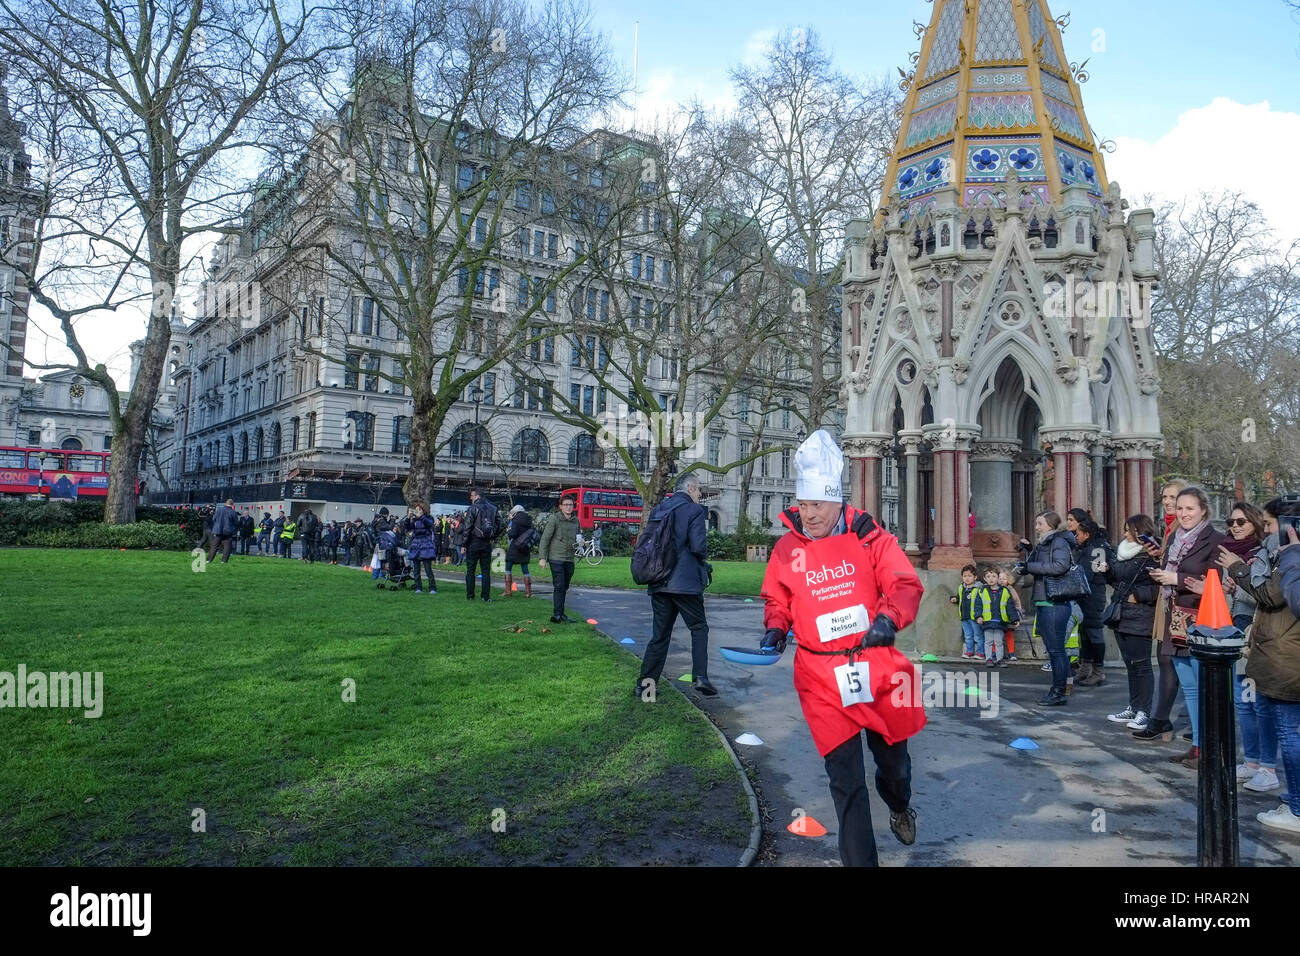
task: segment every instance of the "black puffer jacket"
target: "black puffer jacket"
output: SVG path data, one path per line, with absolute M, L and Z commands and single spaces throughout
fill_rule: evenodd
M 510 517 L 507 529 L 507 538 L 508 544 L 505 560 L 510 563 L 528 563 L 531 555 L 531 548 L 522 546 L 535 527 L 527 512 L 519 512 Z
M 1100 618 L 1107 601 L 1107 573 L 1095 569 L 1098 563 L 1109 568 L 1118 559 L 1115 550 L 1104 538 L 1094 537 L 1081 544 L 1077 545 L 1074 551 L 1074 561 L 1089 574 L 1090 594 L 1077 600 L 1084 615 L 1084 626 L 1100 625 Z
M 1153 635 L 1155 608 L 1160 589 L 1147 572 L 1157 566 L 1143 550 L 1133 557 L 1122 560 L 1117 557 L 1110 565 L 1104 579 L 1115 588 L 1113 599 L 1122 601 L 1120 623 L 1113 628 L 1117 633 L 1148 638 Z M 1128 597 L 1131 593 L 1137 603 L 1128 602 Z
M 1066 529 L 1058 529 L 1045 536 L 1034 546 L 1025 562 L 1025 572 L 1034 576 L 1032 599 L 1034 603 L 1047 602 L 1044 579 L 1051 576 L 1058 576 L 1069 570 L 1077 543 L 1073 534 Z

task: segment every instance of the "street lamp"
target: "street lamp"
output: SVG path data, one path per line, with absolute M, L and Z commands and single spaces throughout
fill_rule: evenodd
M 479 456 L 480 428 L 479 423 L 480 411 L 484 393 L 482 388 L 476 384 L 472 386 L 469 392 L 471 399 L 475 406 L 473 450 L 473 455 L 471 481 L 471 487 L 475 487 L 477 483 L 477 463 Z
M 38 456 L 40 464 L 39 471 L 37 493 L 39 497 L 42 487 L 44 483 L 44 472 L 47 459 L 47 455 L 43 450 Z

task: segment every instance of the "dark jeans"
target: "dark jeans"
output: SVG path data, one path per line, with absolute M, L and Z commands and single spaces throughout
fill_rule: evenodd
M 293 539 L 289 539 L 281 538 L 279 542 L 281 556 L 287 558 L 292 558 L 293 548 Z
M 319 538 L 309 537 L 304 539 L 303 552 L 303 557 L 313 564 L 317 557 L 317 552 L 319 548 Z
M 878 867 L 877 849 L 872 826 L 861 738 L 859 733 L 836 747 L 824 759 L 839 825 L 839 848 L 843 867 Z M 902 812 L 910 803 L 911 764 L 906 739 L 890 746 L 878 732 L 866 730 L 867 742 L 876 764 L 875 784 L 878 794 L 893 813 Z
M 227 563 L 231 554 L 234 541 L 233 536 L 227 535 L 214 535 L 211 540 L 211 549 L 207 559 L 209 562 L 214 561 L 219 549 L 222 553 L 222 563 Z
M 422 589 L 421 576 L 421 565 L 423 565 L 425 574 L 427 575 L 429 583 L 428 591 L 431 593 L 436 593 L 436 584 L 433 573 L 431 558 L 412 558 L 411 562 L 413 570 L 414 583 L 417 590 Z
M 252 536 L 246 536 L 239 539 L 238 553 L 242 555 L 248 555 L 250 552 L 250 548 L 252 540 Z
M 550 569 L 553 583 L 553 616 L 559 617 L 564 614 L 567 591 L 573 577 L 574 567 L 574 562 L 568 561 L 557 562 L 551 561 L 548 565 Z
M 645 653 L 640 679 L 652 678 L 657 683 L 662 675 L 675 622 L 679 612 L 691 633 L 692 663 L 692 675 L 695 680 L 707 679 L 708 628 L 702 594 L 674 594 L 656 592 L 650 594 L 653 617 L 653 634 Z
M 466 580 L 467 598 L 474 598 L 475 567 L 481 564 L 481 595 L 483 600 L 488 600 L 490 596 L 491 578 L 491 549 L 466 549 Z
M 1154 676 L 1151 664 L 1151 636 L 1116 633 L 1116 640 L 1127 671 L 1129 691 L 1129 705 L 1131 709 L 1151 715 L 1152 711 L 1151 707 L 1154 690 Z
M 258 549 L 261 554 L 271 550 L 270 539 L 270 531 L 260 531 L 257 537 Z
M 338 548 L 337 543 L 333 545 L 328 546 L 328 560 L 332 563 L 337 563 L 338 553 Z
M 1052 681 L 1051 690 L 1064 695 L 1070 673 L 1069 657 L 1065 647 L 1068 634 L 1071 612 L 1069 603 L 1036 606 L 1038 633 L 1043 639 L 1052 667 Z

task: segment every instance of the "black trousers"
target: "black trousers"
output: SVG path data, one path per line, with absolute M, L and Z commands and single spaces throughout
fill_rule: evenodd
M 210 562 L 215 560 L 218 549 L 222 554 L 222 562 L 227 564 L 234 544 L 234 536 L 224 535 L 214 535 L 211 540 L 211 550 L 206 559 Z
M 250 551 L 250 547 L 252 540 L 251 536 L 246 537 L 239 538 L 238 553 L 242 555 L 248 555 Z
M 466 549 L 466 581 L 467 597 L 473 600 L 475 587 L 476 566 L 481 565 L 482 573 L 481 595 L 483 600 L 488 600 L 490 596 L 491 578 L 491 549 Z
M 551 573 L 553 584 L 553 616 L 559 617 L 564 614 L 567 590 L 573 578 L 574 562 L 570 561 L 557 562 L 553 561 L 548 563 Z
M 416 589 L 422 589 L 421 572 L 421 566 L 423 563 L 424 571 L 428 578 L 429 585 L 428 590 L 431 593 L 436 593 L 436 584 L 433 573 L 432 566 L 433 562 L 431 558 L 412 558 L 411 562 L 413 569 L 414 584 Z
M 1104 626 L 1098 621 L 1090 623 L 1088 619 L 1081 626 L 1081 636 L 1080 659 L 1084 661 L 1088 661 L 1100 666 L 1104 663 L 1105 655 L 1105 641 Z
M 1151 636 L 1125 634 L 1116 631 L 1116 640 L 1127 671 L 1129 691 L 1129 704 L 1131 709 L 1151 715 L 1154 690 L 1154 676 L 1151 664 L 1151 648 L 1152 640 Z
M 869 792 L 866 785 L 865 766 L 860 733 L 836 747 L 824 759 L 839 825 L 839 847 L 842 863 L 846 867 L 873 867 L 879 865 L 876 844 L 871 821 Z M 911 763 L 905 740 L 889 746 L 878 732 L 867 730 L 867 742 L 876 764 L 875 780 L 877 792 L 892 812 L 900 812 L 908 807 L 910 800 Z
M 707 679 L 708 641 L 708 628 L 702 594 L 674 594 L 655 592 L 650 594 L 653 618 L 653 633 L 644 657 L 639 682 L 649 677 L 658 683 L 664 668 L 674 626 L 679 612 L 690 631 L 692 655 L 692 675 L 695 680 Z

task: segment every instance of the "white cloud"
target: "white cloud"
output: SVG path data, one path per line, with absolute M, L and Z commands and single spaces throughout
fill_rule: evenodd
M 1280 240 L 1289 241 L 1300 236 L 1300 194 L 1291 187 L 1288 175 L 1296 155 L 1300 155 L 1300 114 L 1272 110 L 1267 101 L 1255 104 L 1242 104 L 1220 96 L 1207 105 L 1181 113 L 1174 128 L 1153 142 L 1132 138 L 1118 138 L 1115 152 L 1106 157 L 1107 172 L 1132 203 L 1148 192 L 1157 198 L 1178 201 L 1202 191 L 1238 190 L 1259 206 Z
M 736 108 L 734 91 L 726 77 L 719 74 L 684 74 L 672 69 L 662 69 L 653 71 L 638 83 L 639 90 L 635 102 L 635 127 L 647 131 L 671 122 L 682 114 L 682 106 L 697 98 L 708 109 L 727 111 Z M 622 111 L 618 119 L 630 125 L 631 111 Z
M 775 28 L 764 28 L 750 34 L 747 39 L 741 59 L 744 66 L 753 68 L 760 67 L 766 63 L 768 50 L 779 34 L 779 30 Z

